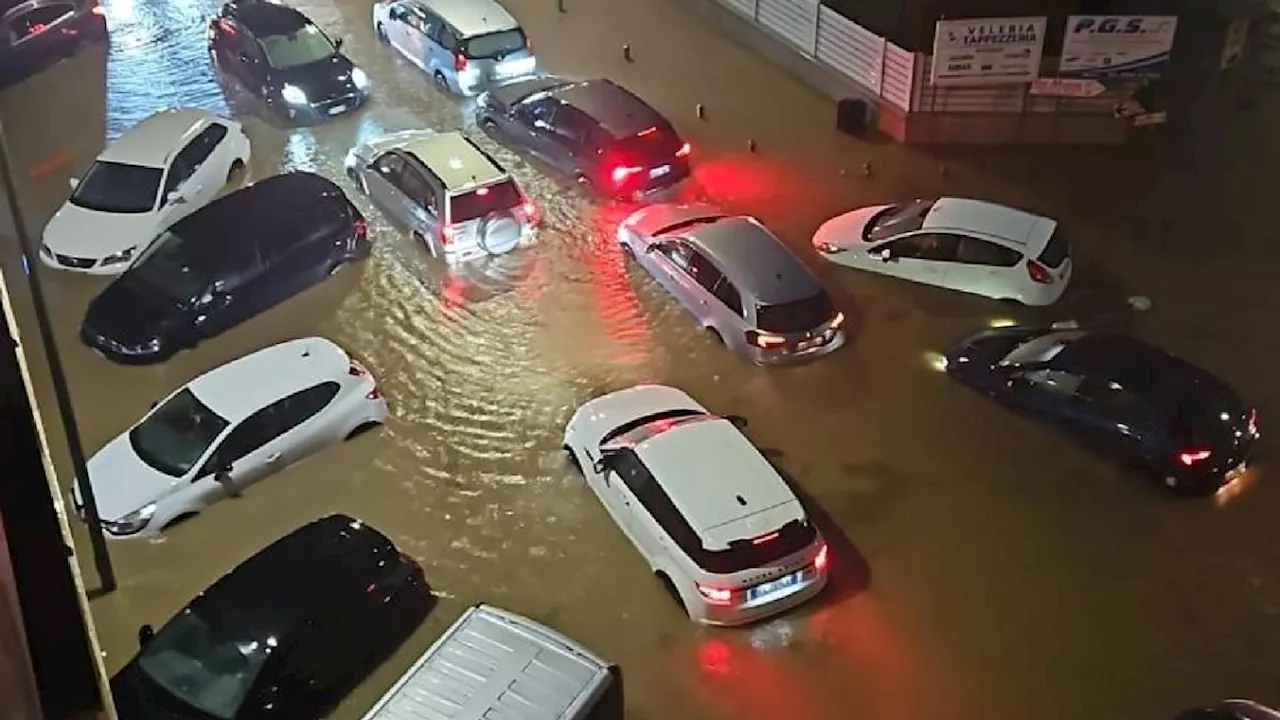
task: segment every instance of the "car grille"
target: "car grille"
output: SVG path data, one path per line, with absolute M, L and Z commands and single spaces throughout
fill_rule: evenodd
M 84 269 L 92 268 L 98 262 L 94 259 L 82 258 L 55 253 L 55 257 L 60 264 L 69 267 Z

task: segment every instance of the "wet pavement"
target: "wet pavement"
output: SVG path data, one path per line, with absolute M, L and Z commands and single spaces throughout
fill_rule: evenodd
M 1044 428 L 1004 412 L 933 371 L 927 354 L 998 318 L 1059 319 L 1119 312 L 1126 294 L 1149 295 L 1155 305 L 1132 329 L 1227 376 L 1269 416 L 1280 404 L 1269 356 L 1277 307 L 1272 238 L 1256 173 L 1223 181 L 1232 231 L 1219 238 L 1191 197 L 1146 197 L 1132 185 L 1155 172 L 1114 151 L 975 151 L 947 157 L 836 135 L 831 104 L 722 36 L 672 0 L 574 2 L 560 15 L 551 0 L 509 0 L 547 66 L 557 73 L 611 75 L 665 111 L 695 146 L 695 182 L 685 191 L 761 217 L 818 269 L 851 319 L 853 341 L 840 352 L 813 364 L 779 369 L 748 368 L 708 342 L 651 280 L 626 272 L 611 235 L 626 206 L 595 203 L 475 134 L 519 179 L 546 213 L 538 246 L 468 273 L 449 274 L 361 198 L 376 246 L 371 260 L 160 367 L 126 368 L 107 363 L 76 341 L 79 320 L 102 279 L 42 273 L 86 448 L 91 453 L 178 384 L 253 349 L 305 334 L 324 334 L 350 350 L 378 376 L 394 413 L 388 426 L 294 466 L 168 533 L 164 541 L 110 545 L 121 589 L 91 604 L 109 671 L 133 654 L 138 624 L 162 622 L 219 574 L 287 531 L 322 514 L 339 511 L 365 518 L 421 562 L 442 601 L 429 621 L 333 714 L 340 720 L 356 719 L 466 606 L 482 599 L 550 623 L 625 668 L 629 718 L 941 720 L 1123 718 L 1162 720 L 1188 705 L 1239 695 L 1280 702 L 1280 548 L 1273 518 L 1280 496 L 1263 463 L 1251 470 L 1243 492 L 1226 501 L 1176 502 Z M 833 584 L 819 600 L 784 617 L 745 630 L 700 630 L 684 618 L 558 451 L 564 421 L 585 398 L 644 380 L 681 386 L 714 410 L 747 416 L 750 435 L 790 473 L 832 540 Z M 438 94 L 419 71 L 373 40 L 367 3 L 299 2 L 373 78 L 375 99 L 366 109 L 319 127 L 285 130 L 211 75 L 203 37 L 211 0 L 107 0 L 112 40 L 0 96 L 0 109 L 20 177 L 28 223 L 36 233 L 66 195 L 66 179 L 88 164 L 102 142 L 161 107 L 184 104 L 237 114 L 254 143 L 249 180 L 291 168 L 321 172 L 354 192 L 340 165 L 350 145 L 388 130 L 463 127 L 463 103 Z M 941 192 L 977 195 L 1056 214 L 1072 227 L 1077 251 L 1076 285 L 1058 309 L 1037 312 L 825 266 L 806 246 L 819 222 L 849 207 Z M 36 382 L 63 484 L 71 476 L 45 374 Z M 1139 204 L 1167 212 L 1149 233 L 1125 221 Z M 10 285 L 21 278 L 20 253 L 8 240 L 0 256 Z M 1240 147 L 1240 167 L 1259 168 L 1276 150 Z M 20 294 L 14 299 L 38 367 L 29 302 Z M 81 566 L 94 583 L 87 541 L 77 524 Z M 1264 107 L 1239 122 L 1253 131 L 1270 123 Z M 622 60 L 621 44 L 632 44 L 635 63 Z

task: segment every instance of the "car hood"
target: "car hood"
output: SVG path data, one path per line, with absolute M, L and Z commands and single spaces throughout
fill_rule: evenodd
M 184 316 L 183 308 L 174 301 L 158 295 L 127 274 L 109 285 L 89 305 L 84 320 L 84 329 L 125 347 L 132 347 L 146 343 L 155 338 L 165 339 L 163 334 Z
M 687 409 L 703 412 L 707 410 L 683 392 L 674 388 L 656 385 L 641 385 L 607 394 L 587 402 L 575 414 L 570 424 L 580 433 L 583 444 L 589 447 L 598 447 L 601 439 L 611 431 L 635 419 L 673 409 Z
M 279 86 L 286 84 L 294 85 L 304 92 L 311 103 L 320 102 L 358 92 L 351 74 L 355 66 L 348 59 L 340 53 L 323 60 L 285 69 L 272 69 L 271 74 L 272 80 Z
M 126 432 L 112 440 L 89 459 L 86 466 L 100 517 L 105 520 L 115 520 L 161 498 L 173 487 L 185 481 L 160 472 L 143 462 L 134 451 Z
M 369 161 L 381 153 L 392 148 L 402 147 L 407 144 L 439 135 L 436 131 L 428 129 L 412 129 L 389 133 L 364 142 L 352 149 L 355 156 L 364 161 Z
M 892 205 L 878 205 L 858 209 L 842 214 L 827 221 L 820 226 L 813 237 L 813 245 L 817 248 L 829 246 L 845 250 L 871 246 L 862 237 L 868 222 L 876 215 Z
M 68 202 L 64 204 L 46 224 L 43 234 L 43 242 L 52 252 L 75 257 L 100 259 L 120 252 L 132 246 L 142 246 L 156 237 L 156 213 L 115 213 L 101 212 L 77 206 Z

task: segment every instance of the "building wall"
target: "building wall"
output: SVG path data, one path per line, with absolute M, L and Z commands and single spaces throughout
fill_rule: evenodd
M 41 716 L 35 679 L 32 669 L 14 575 L 2 520 L 0 520 L 0 716 L 8 720 L 40 720 Z

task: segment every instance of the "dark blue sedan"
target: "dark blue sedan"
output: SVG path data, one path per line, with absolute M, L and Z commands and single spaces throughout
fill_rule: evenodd
M 1108 455 L 1143 469 L 1172 490 L 1190 494 L 1211 493 L 1242 474 L 1259 434 L 1256 409 L 1246 405 L 1226 383 L 1210 373 L 1164 351 L 1129 336 L 1066 328 L 1011 327 L 980 332 L 968 338 L 946 354 L 946 371 L 951 377 L 1013 408 L 1049 420 Z

